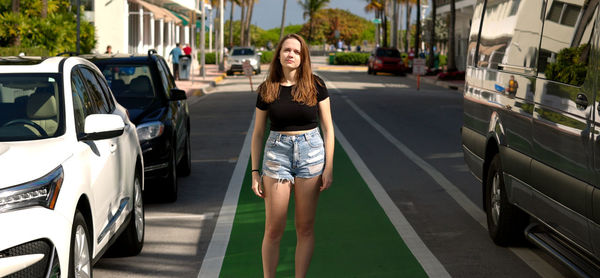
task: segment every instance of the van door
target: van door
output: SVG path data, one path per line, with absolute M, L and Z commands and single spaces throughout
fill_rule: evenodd
M 532 129 L 533 97 L 538 48 L 543 26 L 543 16 L 542 12 L 533 15 L 530 11 L 544 11 L 545 0 L 521 1 L 497 0 L 487 2 L 484 9 L 477 56 L 477 68 L 482 69 L 481 95 L 493 112 L 488 117 L 490 121 L 489 125 L 484 125 L 485 133 L 494 133 L 500 145 L 500 155 L 505 174 L 504 179 L 506 184 L 508 197 L 511 202 L 527 210 L 530 203 L 531 191 L 526 185 L 530 183 L 530 164 L 532 153 Z M 470 110 L 472 105 L 465 101 L 465 112 Z M 465 100 L 470 96 L 466 95 Z
M 597 1 L 576 0 L 568 3 L 550 0 L 546 11 L 543 34 L 540 46 L 538 76 L 534 100 L 535 104 L 533 115 L 533 158 L 531 166 L 533 192 L 532 207 L 533 214 L 563 236 L 587 250 L 592 250 L 590 241 L 587 221 L 589 201 L 586 197 L 594 181 L 595 177 L 592 171 L 593 159 L 592 117 L 594 93 L 594 77 L 588 74 L 591 38 L 597 13 Z

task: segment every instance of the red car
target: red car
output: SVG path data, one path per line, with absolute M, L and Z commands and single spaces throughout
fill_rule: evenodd
M 396 48 L 391 48 L 377 47 L 371 54 L 368 60 L 368 74 L 375 74 L 375 75 L 379 72 L 384 72 L 393 73 L 399 75 L 405 75 L 406 71 L 406 66 L 402 60 L 400 52 Z

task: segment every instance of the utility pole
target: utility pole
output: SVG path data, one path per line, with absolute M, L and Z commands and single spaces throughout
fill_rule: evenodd
M 78 56 L 80 52 L 80 10 L 81 0 L 77 0 L 77 17 L 76 36 L 76 52 Z
M 224 6 L 224 0 L 219 0 L 219 17 L 220 15 L 219 24 L 219 50 L 218 48 L 219 54 L 219 65 L 218 69 L 219 71 L 223 71 L 225 70 L 224 59 L 224 11 L 225 13 Z
M 200 47 L 201 51 L 201 56 L 200 73 L 202 76 L 204 80 L 206 76 L 205 71 L 205 15 L 205 4 L 204 0 L 201 0 L 201 31 L 200 29 L 201 45 Z

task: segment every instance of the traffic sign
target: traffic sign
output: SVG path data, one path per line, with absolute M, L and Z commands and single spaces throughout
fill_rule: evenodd
M 244 73 L 247 76 L 251 76 L 253 74 L 253 70 L 249 60 L 245 60 L 242 65 Z
M 419 75 L 423 75 L 426 73 L 425 60 L 426 59 L 420 58 L 415 58 L 413 61 L 413 74 Z
M 376 24 L 381 24 L 381 19 L 377 18 L 376 18 L 371 21 Z

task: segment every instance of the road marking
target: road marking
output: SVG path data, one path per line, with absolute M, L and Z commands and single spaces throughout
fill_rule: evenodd
M 394 203 L 385 190 L 372 173 L 342 133 L 338 127 L 334 124 L 336 138 L 348 155 L 357 170 L 394 226 L 398 233 L 417 260 L 421 265 L 429 277 L 450 277 L 450 275 L 439 261 L 426 246 L 402 213 Z
M 240 192 L 250 155 L 252 131 L 254 127 L 254 114 L 253 114 L 251 123 L 243 143 L 243 146 L 229 183 L 228 188 L 219 213 L 213 235 L 202 263 L 201 268 L 198 274 L 197 278 L 206 277 L 218 277 L 223 263 L 230 237 Z
M 145 215 L 145 219 L 148 220 L 161 220 L 182 219 L 183 219 L 206 220 L 214 218 L 215 213 L 211 212 L 208 213 L 200 214 L 173 213 L 169 213 L 147 214 Z
M 463 158 L 463 153 L 461 152 L 457 152 L 453 153 L 439 153 L 433 154 L 427 157 L 427 159 L 436 159 L 455 158 Z
M 409 159 L 423 170 L 437 182 L 455 201 L 461 207 L 482 226 L 487 230 L 487 221 L 485 213 L 476 205 L 440 172 L 421 158 L 370 117 L 351 100 L 338 89 L 332 82 L 327 80 L 321 76 L 328 83 L 327 86 L 337 91 L 342 98 L 367 122 Z M 509 248 L 512 252 L 522 260 L 542 277 L 561 277 L 562 275 L 552 266 L 541 258 L 530 249 L 524 248 Z

